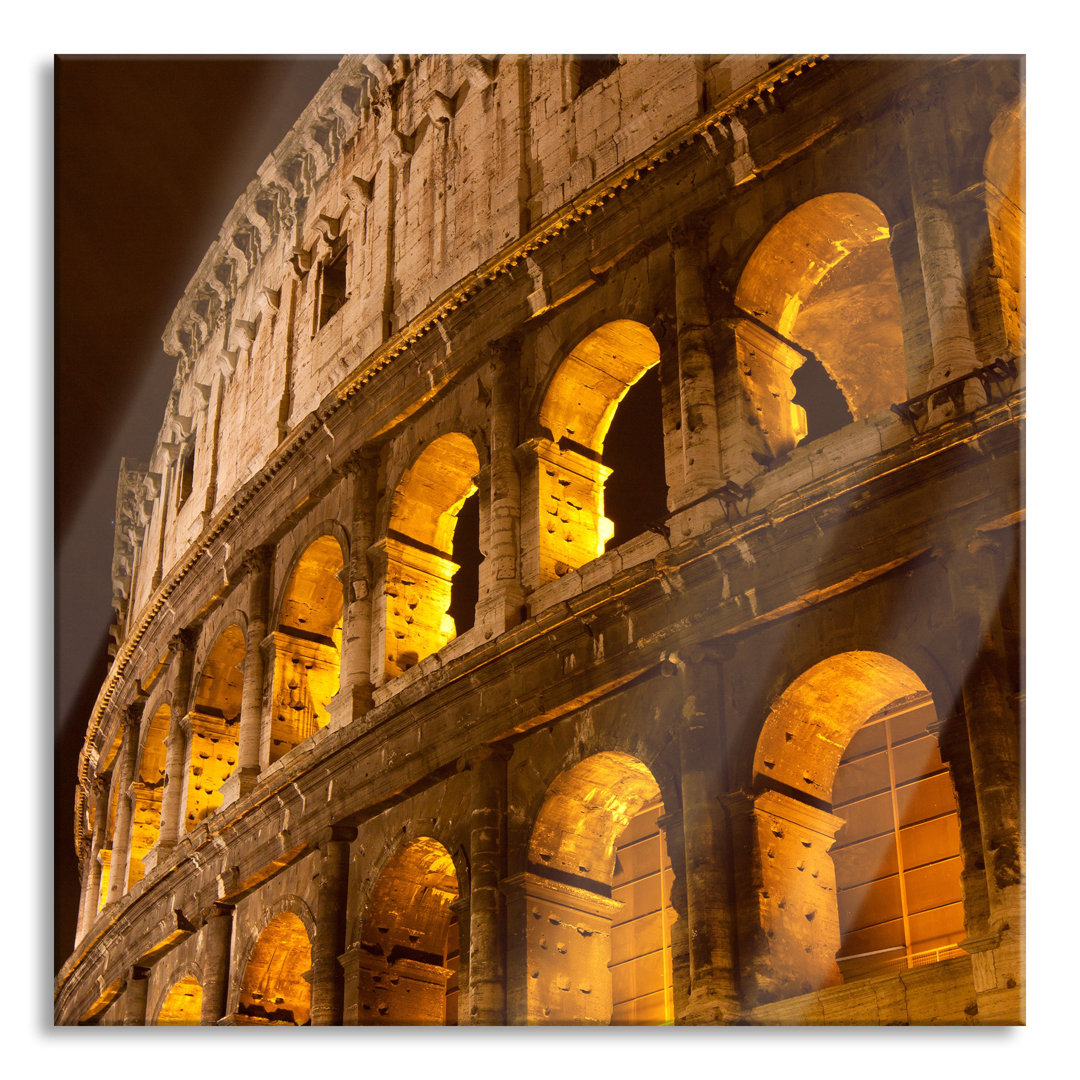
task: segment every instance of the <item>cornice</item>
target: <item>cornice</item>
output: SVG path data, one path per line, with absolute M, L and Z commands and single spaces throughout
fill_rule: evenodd
M 440 296 L 374 352 L 323 400 L 322 404 L 287 436 L 264 465 L 215 516 L 176 564 L 139 613 L 118 651 L 92 712 L 79 765 L 79 783 L 85 784 L 93 739 L 141 640 L 182 580 L 256 494 L 323 428 L 326 420 L 344 406 L 369 380 L 470 298 L 503 275 L 507 275 L 534 250 L 550 242 L 652 170 L 742 110 L 753 106 L 766 111 L 772 90 L 828 58 L 824 55 L 803 55 L 782 62 L 729 94 L 709 112 L 672 132 L 547 217 Z M 260 178 L 279 167 L 298 143 L 300 131 L 325 109 L 329 98 L 352 86 L 365 105 L 366 79 L 376 80 L 381 64 L 346 57 L 281 144 L 260 169 Z M 191 282 L 166 331 L 167 344 L 180 312 L 198 289 L 199 272 Z M 212 265 L 220 246 L 216 244 L 202 261 L 200 273 Z M 251 185 L 222 229 L 222 235 L 252 191 Z M 81 842 L 76 822 L 76 847 Z
M 393 741 L 401 744 L 430 717 L 444 713 L 455 694 L 484 694 L 484 684 L 545 662 L 554 650 L 574 648 L 593 637 L 586 627 L 592 616 L 606 617 L 670 600 L 673 580 L 687 597 L 685 608 L 694 613 L 688 621 L 664 620 L 672 634 L 702 642 L 763 625 L 791 611 L 801 598 L 776 597 L 777 607 L 762 610 L 741 602 L 741 584 L 721 604 L 703 603 L 696 591 L 721 589 L 717 566 L 746 567 L 745 550 L 750 542 L 758 566 L 769 551 L 787 551 L 787 539 L 821 533 L 817 509 L 841 492 L 865 491 L 860 506 L 881 506 L 880 489 L 898 484 L 916 486 L 902 475 L 908 469 L 949 484 L 959 457 L 978 470 L 1004 453 L 1018 453 L 1022 394 L 1016 402 L 996 403 L 979 416 L 912 438 L 871 460 L 853 462 L 840 474 L 823 477 L 791 494 L 786 505 L 763 507 L 747 517 L 689 539 L 654 562 L 620 570 L 613 587 L 589 592 L 537 615 L 447 664 L 421 699 L 404 694 L 379 706 L 373 721 L 321 733 L 318 752 L 275 763 L 264 784 L 185 835 L 160 873 L 147 877 L 140 892 L 122 897 L 99 918 L 54 981 L 55 999 L 89 983 L 77 971 L 91 955 L 102 956 L 101 971 L 118 970 L 147 944 L 137 938 L 133 927 L 154 922 L 139 915 L 139 909 L 163 910 L 183 890 L 204 904 L 228 837 L 244 847 L 244 838 L 266 829 L 281 839 L 266 863 L 280 868 L 313 849 L 329 825 L 372 814 L 425 777 L 437 776 L 485 743 L 505 740 L 547 724 L 553 717 L 582 707 L 584 689 L 597 696 L 617 690 L 636 674 L 656 664 L 672 644 L 662 633 L 650 637 L 646 646 L 636 642 L 606 660 L 594 683 L 571 682 L 589 678 L 587 664 L 543 695 L 546 715 L 507 712 L 503 703 L 470 712 L 477 726 L 455 732 L 434 755 L 403 753 L 386 772 L 333 808 L 338 822 L 327 820 L 328 807 L 297 815 L 286 837 L 280 823 L 291 819 L 297 805 L 317 805 L 311 794 L 336 776 L 356 775 L 358 759 Z M 922 532 L 950 513 L 950 508 L 929 502 L 924 522 L 913 524 L 914 532 L 892 534 L 893 550 L 883 551 L 878 576 L 911 562 L 926 550 Z M 972 521 L 992 513 L 991 523 L 1001 522 L 997 496 L 984 486 L 967 484 L 993 505 L 968 508 Z M 251 881 L 266 879 L 254 864 L 244 869 L 243 886 L 213 897 L 234 902 Z M 110 958 L 111 943 L 131 938 L 133 953 L 121 962 Z M 788 530 L 782 544 L 773 539 L 776 528 Z M 837 549 L 836 566 L 842 569 L 844 557 Z M 197 920 L 198 905 L 184 913 Z M 837 588 L 852 588 L 847 578 Z

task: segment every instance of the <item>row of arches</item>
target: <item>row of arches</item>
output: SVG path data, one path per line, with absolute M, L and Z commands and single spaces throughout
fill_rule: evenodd
M 883 653 L 851 652 L 830 657 L 807 670 L 774 699 L 757 741 L 753 788 L 743 820 L 748 827 L 734 859 L 753 862 L 753 895 L 740 898 L 740 912 L 753 908 L 759 917 L 753 932 L 739 931 L 747 971 L 766 964 L 771 982 L 765 997 L 788 996 L 957 955 L 965 935 L 958 803 L 933 730 L 938 710 L 925 686 L 909 667 Z M 518 981 L 524 1021 L 539 1024 L 662 1024 L 675 1022 L 679 941 L 686 942 L 686 906 L 674 887 L 680 859 L 672 860 L 662 787 L 646 763 L 623 750 L 601 750 L 565 768 L 549 783 L 531 828 L 523 871 L 504 882 L 508 914 L 523 955 L 508 971 Z M 340 959 L 345 970 L 347 1012 L 360 1024 L 456 1024 L 467 963 L 463 927 L 467 922 L 468 873 L 440 839 L 420 835 L 402 842 L 383 863 L 363 909 L 357 941 Z M 291 908 L 274 913 L 245 955 L 234 1023 L 305 1023 L 312 1016 L 310 975 L 313 920 L 297 898 Z M 199 987 L 188 974 L 166 992 L 154 1023 L 198 1023 Z
M 739 405 L 759 466 L 780 460 L 796 446 L 878 413 L 921 389 L 925 373 L 905 352 L 903 301 L 891 255 L 891 225 L 875 202 L 855 192 L 831 192 L 809 199 L 774 222 L 743 265 L 728 314 Z M 523 469 L 521 513 L 518 574 L 527 591 L 553 582 L 662 521 L 673 508 L 669 462 L 673 423 L 664 417 L 660 344 L 652 329 L 633 319 L 613 318 L 589 331 L 563 355 L 538 399 L 529 469 Z M 493 509 L 480 507 L 479 479 L 487 450 L 465 432 L 449 430 L 425 445 L 397 478 L 386 509 L 381 582 L 371 617 L 379 636 L 367 666 L 376 685 L 411 668 L 474 626 L 481 594 L 481 567 L 490 553 Z M 268 630 L 269 708 L 260 719 L 256 770 L 273 763 L 330 722 L 331 703 L 340 690 L 348 557 L 343 532 L 317 536 L 295 559 Z M 201 666 L 188 712 L 180 829 L 191 830 L 218 808 L 239 761 L 245 675 L 257 647 L 246 626 L 236 622 L 221 631 Z M 124 867 L 109 866 L 114 851 L 103 848 L 99 909 L 110 895 L 109 877 L 122 876 L 124 891 L 139 881 L 166 814 L 165 794 L 169 728 L 178 718 L 163 704 L 144 730 L 133 782 L 131 837 Z M 1000 119 L 984 163 L 992 254 L 1017 298 L 1022 294 L 1023 200 L 1020 111 L 1013 108 Z M 113 791 L 105 833 L 115 831 L 117 791 Z

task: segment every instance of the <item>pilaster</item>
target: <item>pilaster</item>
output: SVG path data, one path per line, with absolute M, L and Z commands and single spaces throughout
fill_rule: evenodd
M 340 1026 L 344 1023 L 345 973 L 339 958 L 345 947 L 345 925 L 349 878 L 349 861 L 350 843 L 356 838 L 356 828 L 332 825 L 321 834 L 319 843 L 320 857 L 319 882 L 316 909 L 316 930 L 312 950 L 312 989 L 311 1022 L 312 1026 Z
M 978 366 L 969 317 L 966 285 L 961 250 L 950 206 L 949 153 L 943 97 L 928 85 L 911 92 L 900 107 L 934 362 L 926 390 L 972 371 Z M 985 394 L 978 379 L 965 383 L 963 407 L 966 411 L 985 403 Z M 955 415 L 956 405 L 950 400 L 930 405 L 930 422 L 939 424 Z
M 127 890 L 127 874 L 131 840 L 132 816 L 132 796 L 130 791 L 138 747 L 139 731 L 144 702 L 140 700 L 127 708 L 122 719 L 122 744 L 118 755 L 117 802 L 113 838 L 113 854 L 108 891 L 108 901 L 112 902 L 121 898 Z
M 373 684 L 372 673 L 372 624 L 373 574 L 367 551 L 373 542 L 377 495 L 378 457 L 361 451 L 346 461 L 345 468 L 352 481 L 352 523 L 349 559 L 341 574 L 345 597 L 339 691 L 330 704 L 331 727 L 342 727 L 361 717 L 371 708 Z
M 216 1025 L 226 1016 L 229 981 L 231 945 L 233 926 L 233 906 L 216 902 L 207 916 L 202 929 L 202 947 L 203 993 L 200 1026 Z
M 507 762 L 511 751 L 501 748 L 483 747 L 462 762 L 470 776 L 468 951 L 468 1006 L 461 1016 L 461 1022 L 473 1025 L 503 1025 L 506 1021 L 506 906 L 500 883 L 506 874 L 506 850 Z

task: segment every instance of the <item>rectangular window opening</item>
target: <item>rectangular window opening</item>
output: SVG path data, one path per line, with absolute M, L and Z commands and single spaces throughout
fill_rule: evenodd
M 342 242 L 339 250 L 321 264 L 319 290 L 317 330 L 322 329 L 343 306 L 347 298 L 347 276 L 348 246 L 346 242 Z

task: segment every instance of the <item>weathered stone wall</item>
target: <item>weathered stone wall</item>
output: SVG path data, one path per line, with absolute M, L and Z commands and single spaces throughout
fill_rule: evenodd
M 166 328 L 179 370 L 150 464 L 125 463 L 117 499 L 116 658 L 88 726 L 76 811 L 85 896 L 75 952 L 57 979 L 57 1022 L 149 1023 L 177 980 L 198 977 L 201 1023 L 495 1023 L 610 1022 L 615 840 L 650 798 L 674 874 L 663 946 L 672 1020 L 685 1023 L 1004 1023 L 1022 1018 L 1023 844 L 1019 790 L 1020 642 L 1017 557 L 1024 411 L 1020 72 L 1016 62 L 745 58 L 407 57 L 346 59 L 238 202 Z M 956 796 L 965 938 L 932 962 L 840 983 L 831 778 L 851 732 L 835 714 L 855 691 L 820 692 L 787 730 L 778 702 L 814 667 L 872 653 L 868 712 L 903 704 L 909 679 L 937 712 L 931 727 Z M 651 369 L 659 373 L 665 517 L 606 551 L 607 425 Z M 447 608 L 458 512 L 474 488 L 480 511 L 475 626 L 454 636 Z M 227 729 L 236 760 L 202 821 L 185 821 L 207 726 Z M 796 375 L 819 362 L 857 419 L 811 439 Z M 274 946 L 296 1002 L 244 989 L 245 968 Z M 148 813 L 140 764 L 152 727 L 162 784 Z M 866 340 L 892 358 L 890 380 L 867 379 Z M 762 765 L 773 739 L 796 748 L 800 768 Z M 224 667 L 211 651 L 227 630 L 234 646 Z

